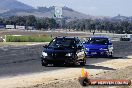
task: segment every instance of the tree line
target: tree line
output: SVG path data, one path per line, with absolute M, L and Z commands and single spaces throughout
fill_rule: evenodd
M 51 28 L 58 28 L 58 24 L 55 19 L 51 18 L 36 18 L 35 16 L 31 15 L 29 16 L 14 16 L 7 18 L 0 18 L 0 24 L 9 25 L 13 25 L 28 26 L 33 26 L 38 30 L 45 30 Z
M 68 19 L 64 19 L 60 20 L 52 18 L 36 18 L 35 16 L 31 15 L 29 16 L 14 16 L 7 18 L 0 18 L 0 24 L 12 25 L 29 26 L 33 26 L 38 30 L 56 29 L 58 28 L 69 29 L 80 31 L 89 31 L 91 32 L 96 31 L 100 31 L 100 32 L 104 31 L 112 33 L 132 33 L 132 21 L 126 20 L 117 20 L 113 19 L 109 20 L 103 19 L 74 19 L 70 21 Z
M 69 29 L 75 29 L 81 31 L 79 30 L 84 31 L 89 31 L 91 32 L 96 31 L 100 31 L 100 32 L 104 31 L 112 33 L 132 33 L 132 22 L 127 20 L 102 20 L 98 19 L 94 20 L 88 19 L 84 19 L 82 20 L 74 20 L 69 22 L 66 27 Z

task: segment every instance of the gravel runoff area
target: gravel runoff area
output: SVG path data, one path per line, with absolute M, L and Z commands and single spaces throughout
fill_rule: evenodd
M 44 72 L 32 74 L 26 75 L 20 75 L 15 77 L 9 78 L 0 79 L 0 87 L 3 88 L 82 88 L 82 87 L 77 80 L 77 78 L 81 76 L 81 69 L 83 69 L 78 67 L 76 68 L 70 68 L 58 70 L 48 72 L 42 73 Z M 92 68 L 92 66 L 96 67 L 96 69 L 92 69 L 85 67 L 85 69 L 89 72 L 91 80 L 92 79 L 125 79 L 131 79 L 132 75 L 131 76 L 132 69 L 131 71 L 132 65 L 132 59 L 113 59 L 108 61 L 95 64 L 90 65 Z M 96 88 L 94 87 L 96 86 L 92 87 L 90 88 Z M 101 68 L 103 69 L 98 69 Z M 103 87 L 98 87 L 101 88 Z
M 132 85 L 128 86 L 89 86 L 85 87 L 81 86 L 79 82 L 78 83 L 78 78 L 70 78 L 72 79 L 63 80 L 55 81 L 48 83 L 44 84 L 44 83 L 40 85 L 36 85 L 31 87 L 26 87 L 29 88 L 132 88 Z M 119 79 L 131 80 L 132 78 L 132 65 L 128 66 L 130 65 L 125 65 L 124 67 L 115 69 L 116 70 L 108 71 L 103 71 L 96 74 L 92 75 L 91 74 L 89 78 L 92 79 L 101 79 L 99 80 L 104 79 L 116 79 L 114 80 Z M 117 66 L 120 64 L 118 62 L 118 65 L 113 64 L 113 68 L 115 66 Z M 132 59 L 132 56 L 130 56 L 128 57 Z M 114 63 L 116 61 L 110 61 Z M 105 63 L 104 61 L 104 64 L 107 64 L 107 62 Z M 102 62 L 101 64 L 103 64 Z M 96 71 L 94 72 L 96 73 Z
M 132 85 L 128 86 L 90 86 L 84 87 L 79 84 L 81 83 L 79 83 L 77 78 L 72 78 L 74 79 L 63 80 L 55 81 L 50 83 L 38 85 L 31 87 L 27 87 L 30 88 L 132 88 Z M 120 69 L 113 71 L 102 72 L 102 73 L 94 75 L 95 76 L 90 76 L 90 79 L 123 79 L 128 80 L 132 79 L 132 66 L 129 66 L 123 69 Z

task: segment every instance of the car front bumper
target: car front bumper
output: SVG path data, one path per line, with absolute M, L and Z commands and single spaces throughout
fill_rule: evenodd
M 76 60 L 72 58 L 74 57 L 47 57 L 49 56 L 45 57 L 41 56 L 41 60 L 43 61 L 43 60 L 47 62 L 48 63 L 66 63 L 64 62 L 68 63 L 72 63 Z
M 110 52 L 108 50 L 106 51 L 86 51 L 86 56 L 99 56 L 106 55 Z

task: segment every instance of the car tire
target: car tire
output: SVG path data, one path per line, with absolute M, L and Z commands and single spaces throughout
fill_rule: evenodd
M 43 59 L 41 63 L 42 65 L 43 66 L 47 66 L 49 64 L 45 61 Z
M 86 64 L 84 62 L 80 62 L 80 66 L 85 66 Z
M 113 53 L 111 51 L 108 55 L 109 58 L 112 58 L 113 57 Z
M 86 60 L 83 60 L 83 62 L 80 62 L 80 66 L 85 66 L 86 64 Z
M 71 65 L 73 66 L 77 66 L 78 65 L 78 61 L 73 61 L 75 62 Z
M 112 58 L 113 56 L 114 55 L 109 55 L 109 58 Z
M 59 65 L 55 63 L 53 65 L 54 67 L 58 67 Z
M 79 65 L 78 64 L 78 60 L 77 62 L 78 58 L 77 54 L 75 54 L 73 63 L 70 65 L 75 66 Z
M 63 66 L 65 64 L 63 63 L 53 63 L 53 66 L 58 67 L 59 66 Z

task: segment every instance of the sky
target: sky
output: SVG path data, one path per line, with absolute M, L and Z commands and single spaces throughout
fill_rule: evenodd
M 90 15 L 97 16 L 117 16 L 119 14 L 125 16 L 132 16 L 132 0 L 17 0 L 20 1 L 31 6 L 36 8 L 40 6 L 47 6 L 45 7 L 53 6 L 66 6 L 73 9 L 74 10 Z

